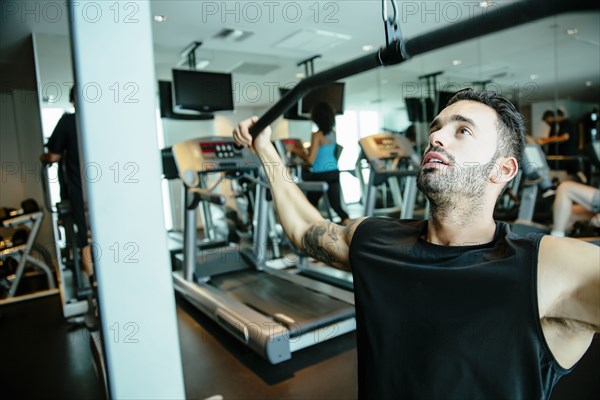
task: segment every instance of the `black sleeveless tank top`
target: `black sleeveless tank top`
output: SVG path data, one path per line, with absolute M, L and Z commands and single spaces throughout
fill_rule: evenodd
M 361 223 L 354 234 L 350 248 L 350 257 L 354 280 L 356 302 L 359 396 L 363 399 L 548 399 L 555 383 L 569 371 L 559 366 L 552 355 L 544 339 L 539 318 L 537 298 L 537 271 L 538 249 L 541 235 L 522 237 L 511 232 L 508 224 L 497 222 L 494 241 L 485 245 L 447 246 L 434 245 L 423 239 L 427 226 L 427 221 L 402 221 L 370 217 Z

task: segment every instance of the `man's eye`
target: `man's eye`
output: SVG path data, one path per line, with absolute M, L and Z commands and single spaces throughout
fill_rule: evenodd
M 462 127 L 464 128 L 460 128 L 458 132 L 462 134 L 469 135 L 473 136 L 472 135 L 472 133 L 469 129 Z

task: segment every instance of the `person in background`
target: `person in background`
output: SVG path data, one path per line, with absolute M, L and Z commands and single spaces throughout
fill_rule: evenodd
M 60 119 L 46 145 L 47 151 L 40 156 L 40 160 L 44 163 L 59 163 L 59 179 L 61 200 L 68 200 L 71 205 L 71 209 L 77 230 L 77 242 L 81 250 L 82 266 L 88 276 L 93 276 L 93 266 L 91 248 L 88 242 L 88 231 L 83 194 L 76 122 L 75 114 L 65 113 Z M 69 95 L 69 100 L 75 108 L 75 88 L 71 87 Z
M 312 133 L 311 144 L 307 153 L 303 148 L 293 149 L 294 153 L 304 160 L 310 167 L 310 171 L 303 171 L 303 181 L 318 181 L 327 182 L 328 186 L 327 195 L 331 206 L 341 220 L 341 224 L 344 225 L 350 221 L 349 216 L 343 208 L 341 202 L 341 188 L 339 178 L 339 171 L 336 152 L 337 146 L 335 129 L 335 114 L 333 108 L 327 103 L 322 102 L 315 105 L 311 112 L 311 119 L 317 126 L 318 130 Z M 306 194 L 309 201 L 316 209 L 322 194 L 321 192 L 310 192 Z
M 543 113 L 542 120 L 548 127 L 548 134 L 543 137 L 539 137 L 535 138 L 535 143 L 542 145 L 546 145 L 557 141 L 556 136 L 556 120 L 555 113 L 551 110 L 547 110 Z M 557 153 L 555 146 L 544 146 L 545 153 L 548 155 L 556 155 Z
M 543 139 L 547 138 L 554 133 L 554 112 L 551 110 L 546 110 L 543 114 L 541 119 L 539 120 L 539 124 L 531 134 L 533 139 Z
M 561 237 L 565 237 L 565 231 L 571 227 L 575 222 L 589 220 L 591 225 L 600 228 L 600 188 L 594 188 L 594 187 L 571 181 L 567 181 L 560 184 L 557 189 L 553 207 L 553 220 L 554 224 L 550 235 Z

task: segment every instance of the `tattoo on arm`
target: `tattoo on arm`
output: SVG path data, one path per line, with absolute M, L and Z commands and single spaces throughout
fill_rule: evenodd
M 312 225 L 308 230 L 307 230 L 302 239 L 302 245 L 303 249 L 308 255 L 329 265 L 333 265 L 335 263 L 341 261 L 336 258 L 335 249 L 338 245 L 337 243 L 339 236 L 334 223 Z

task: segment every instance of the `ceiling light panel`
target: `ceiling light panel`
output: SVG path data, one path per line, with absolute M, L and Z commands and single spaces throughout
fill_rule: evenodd
M 320 30 L 313 30 L 303 29 L 287 37 L 273 46 L 276 48 L 299 51 L 312 52 L 312 53 L 321 52 L 328 50 L 343 43 L 348 42 L 351 38 L 351 36 L 343 34 Z

